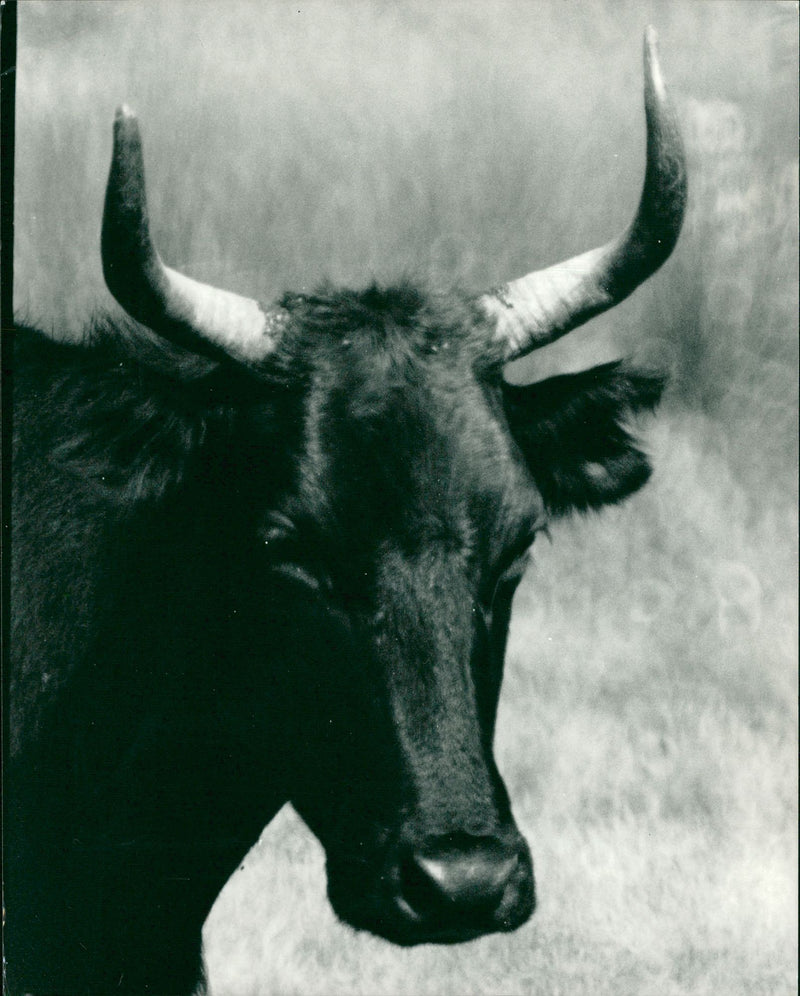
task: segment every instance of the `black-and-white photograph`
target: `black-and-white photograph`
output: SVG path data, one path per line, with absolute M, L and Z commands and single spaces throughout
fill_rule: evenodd
M 24 996 L 791 996 L 798 983 L 798 580 L 798 3 L 784 0 L 22 0 L 3 3 L 4 993 Z

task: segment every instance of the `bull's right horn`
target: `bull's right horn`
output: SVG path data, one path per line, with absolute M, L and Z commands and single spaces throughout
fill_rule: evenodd
M 194 351 L 218 356 L 221 351 L 240 362 L 252 364 L 262 360 L 274 350 L 287 317 L 283 308 L 264 310 L 256 301 L 194 280 L 164 265 L 150 235 L 146 197 L 142 147 L 137 117 L 125 106 L 118 109 L 115 117 L 113 153 L 106 194 L 101 243 L 103 271 L 108 288 L 119 303 L 131 316 L 165 337 Z
M 621 301 L 629 295 L 667 259 L 676 243 L 684 216 L 687 193 L 685 156 L 676 115 L 667 97 L 658 59 L 656 32 L 649 26 L 644 37 L 645 105 L 647 124 L 647 161 L 644 185 L 637 213 L 629 228 L 619 237 L 603 246 L 513 281 L 479 300 L 484 309 L 496 322 L 496 337 L 503 345 L 504 361 L 510 361 L 549 343 Z

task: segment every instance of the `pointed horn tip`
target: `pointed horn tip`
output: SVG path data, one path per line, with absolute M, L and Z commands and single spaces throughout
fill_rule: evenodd
M 139 136 L 139 129 L 138 118 L 135 112 L 127 105 L 123 104 L 116 109 L 113 125 L 113 129 L 115 140 L 137 140 Z
M 653 25 L 647 25 L 644 34 L 644 64 L 646 85 L 653 88 L 659 98 L 663 100 L 666 96 L 666 90 L 660 64 L 659 55 L 658 35 Z
M 116 108 L 115 115 L 115 123 L 123 120 L 136 119 L 137 116 L 134 110 L 127 104 L 121 104 Z

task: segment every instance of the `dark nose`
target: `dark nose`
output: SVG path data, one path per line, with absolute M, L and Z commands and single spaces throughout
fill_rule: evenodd
M 443 939 L 459 939 L 494 930 L 511 930 L 529 917 L 533 905 L 533 882 L 528 851 L 520 838 L 504 841 L 494 837 L 473 836 L 465 834 L 448 834 L 430 838 L 407 849 L 401 864 L 401 905 L 407 906 L 409 916 L 427 927 L 432 939 L 440 932 Z

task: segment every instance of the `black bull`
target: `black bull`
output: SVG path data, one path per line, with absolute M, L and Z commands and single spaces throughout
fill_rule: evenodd
M 18 329 L 15 341 L 11 748 L 7 782 L 6 892 L 8 970 L 12 991 L 187 993 L 198 979 L 200 928 L 221 887 L 278 808 L 290 800 L 326 848 L 330 901 L 342 920 L 402 944 L 459 941 L 520 926 L 534 910 L 533 866 L 493 758 L 492 742 L 512 597 L 535 535 L 554 516 L 618 501 L 644 484 L 650 467 L 624 426 L 631 415 L 658 402 L 660 380 L 617 363 L 519 388 L 504 383 L 503 365 L 561 335 L 626 296 L 669 256 L 680 229 L 686 190 L 681 143 L 648 33 L 645 46 L 648 165 L 640 208 L 626 234 L 607 245 L 475 299 L 439 298 L 410 286 L 286 296 L 270 308 L 196 283 L 164 266 L 149 238 L 138 125 L 128 110 L 118 112 L 103 231 L 103 263 L 109 288 L 138 323 L 102 322 L 84 346 L 57 344 L 31 329 Z

